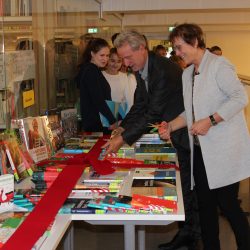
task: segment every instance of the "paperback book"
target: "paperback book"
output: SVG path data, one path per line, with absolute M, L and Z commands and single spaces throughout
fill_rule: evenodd
M 61 111 L 61 119 L 63 131 L 64 138 L 67 139 L 74 137 L 76 137 L 77 133 L 77 110 L 74 108 L 70 109 L 66 109 Z
M 106 100 L 106 102 L 110 110 L 117 121 L 120 119 L 123 119 L 125 117 L 127 108 L 127 104 L 128 103 L 124 102 L 121 103 L 109 100 Z M 109 121 L 108 120 L 103 114 L 99 113 L 100 117 L 103 127 L 109 127 L 110 125 Z
M 131 190 L 131 193 L 134 194 L 142 195 L 150 197 L 157 197 L 162 199 L 171 200 L 177 200 L 176 182 L 176 178 L 168 179 L 153 179 L 148 178 L 146 179 L 133 179 Z
M 167 169 L 149 168 L 136 168 L 134 172 L 133 178 L 136 179 L 176 179 L 176 170 L 174 169 Z
M 14 189 L 14 176 L 10 174 L 0 175 L 0 213 L 10 210 L 13 208 Z
M 88 207 L 88 205 L 91 200 L 92 199 L 77 199 L 73 201 L 74 205 L 71 208 L 71 213 L 76 214 L 94 214 L 99 213 L 97 214 L 104 213 L 106 212 L 102 209 L 98 209 L 90 207 Z

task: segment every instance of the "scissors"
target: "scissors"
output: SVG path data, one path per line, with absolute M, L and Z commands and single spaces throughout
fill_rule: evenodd
M 155 123 L 157 124 L 149 123 L 148 127 L 149 127 L 153 128 L 150 130 L 150 133 L 153 133 L 158 131 L 158 130 L 161 126 L 161 124 Z

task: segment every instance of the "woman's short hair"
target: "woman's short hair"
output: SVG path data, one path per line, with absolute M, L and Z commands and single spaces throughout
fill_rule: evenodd
M 198 43 L 198 47 L 204 49 L 202 48 L 206 48 L 203 32 L 201 28 L 197 24 L 185 23 L 183 24 L 181 24 L 174 28 L 172 32 L 170 33 L 169 38 L 170 42 L 173 43 L 175 39 L 179 37 L 183 39 L 186 43 L 191 45 L 194 46 L 197 39 Z

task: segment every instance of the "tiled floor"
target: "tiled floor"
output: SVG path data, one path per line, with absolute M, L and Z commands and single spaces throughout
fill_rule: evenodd
M 90 225 L 84 222 L 75 222 L 74 226 L 75 232 L 74 246 L 74 250 L 123 250 L 123 226 L 102 226 Z M 165 242 L 170 241 L 177 231 L 177 223 L 172 223 L 171 225 L 165 226 L 146 226 L 146 250 L 157 250 L 157 245 Z M 226 219 L 220 216 L 220 232 L 221 244 L 222 250 L 236 250 L 235 240 L 230 227 Z M 242 201 L 242 206 L 244 210 L 249 212 L 250 210 L 249 180 L 242 182 L 240 188 L 240 198 Z M 185 248 L 182 248 L 178 250 L 185 250 Z M 62 247 L 57 248 L 62 250 Z M 248 217 L 250 222 L 249 215 Z

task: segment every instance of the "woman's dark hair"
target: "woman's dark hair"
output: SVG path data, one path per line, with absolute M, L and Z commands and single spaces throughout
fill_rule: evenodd
M 117 37 L 120 33 L 116 33 L 112 35 L 111 38 L 112 43 L 114 46 L 114 42 Z
M 114 47 L 110 49 L 110 56 L 113 54 L 117 54 L 118 55 L 117 49 Z
M 109 45 L 107 41 L 101 38 L 94 38 L 89 41 L 85 50 L 82 56 L 82 59 L 80 65 L 87 63 L 91 61 L 91 52 L 96 53 L 102 49 L 102 48 L 109 47 Z
M 204 42 L 203 32 L 201 28 L 197 25 L 196 24 L 184 23 L 185 24 L 181 24 L 174 28 L 172 32 L 170 33 L 169 38 L 170 42 L 173 43 L 175 39 L 179 37 L 183 39 L 186 43 L 191 45 L 194 46 L 195 44 L 196 38 L 198 42 L 198 47 L 203 49 L 206 48 L 205 41 Z

